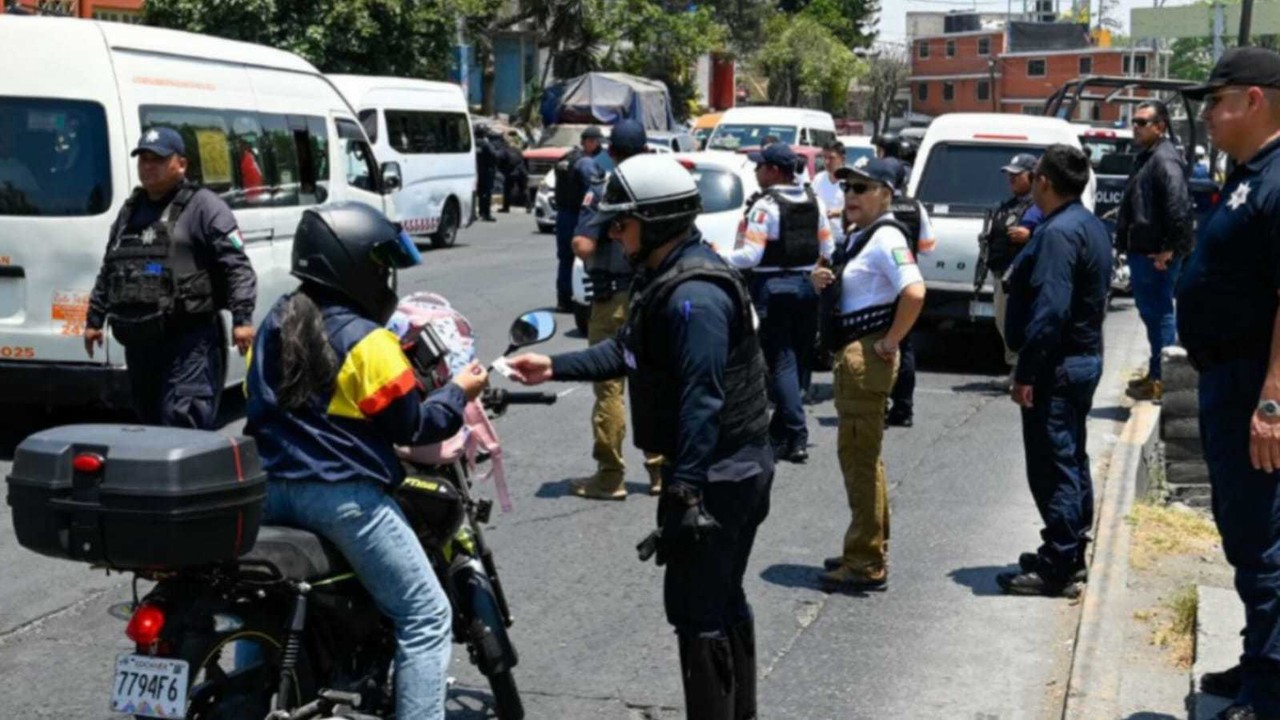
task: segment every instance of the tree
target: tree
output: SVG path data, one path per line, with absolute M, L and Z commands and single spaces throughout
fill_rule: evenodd
M 218 0 L 148 0 L 144 6 L 144 20 L 147 24 L 219 36 L 282 48 L 299 54 L 324 71 L 443 79 L 452 65 L 453 24 L 439 0 Z
M 910 75 L 910 64 L 900 52 L 883 51 L 870 59 L 866 74 L 861 78 L 860 83 L 863 90 L 860 111 L 855 114 L 873 121 L 873 135 L 879 134 L 892 113 L 894 101 L 898 90 Z
M 755 63 L 769 77 L 769 98 L 774 103 L 791 106 L 802 106 L 803 97 L 832 110 L 841 111 L 846 100 L 849 84 L 865 68 L 854 54 L 833 33 L 811 17 L 801 14 L 796 16 L 778 16 L 769 22 L 768 35 L 772 38 L 761 50 Z
M 725 47 L 729 36 L 729 30 L 717 21 L 709 8 L 685 10 L 673 1 L 657 2 L 650 0 L 622 0 L 612 5 L 610 26 L 617 30 L 617 42 L 605 62 L 615 69 L 665 82 L 671 96 L 672 108 L 678 119 L 684 119 L 689 112 L 690 104 L 696 97 L 696 63 L 703 54 Z
M 826 28 L 848 48 L 869 48 L 876 38 L 879 9 L 879 0 L 809 0 L 801 12 Z

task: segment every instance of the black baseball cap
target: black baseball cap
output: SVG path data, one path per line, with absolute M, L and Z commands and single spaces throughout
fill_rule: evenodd
M 645 129 L 641 123 L 633 119 L 627 119 L 613 126 L 610 135 L 610 146 L 614 151 L 632 154 L 643 152 L 646 148 L 647 138 Z
M 892 190 L 896 190 L 901 173 L 901 169 L 897 164 L 881 158 L 874 158 L 859 163 L 852 167 L 843 167 L 835 171 L 834 175 L 838 180 L 845 181 L 859 179 L 879 183 L 886 186 Z
M 759 151 L 749 153 L 748 158 L 751 162 L 779 167 L 788 170 L 794 171 L 797 164 L 797 156 L 788 143 L 775 142 L 767 145 Z
M 1183 95 L 1190 100 L 1201 100 L 1216 90 L 1228 86 L 1253 86 L 1267 88 L 1280 88 L 1280 54 L 1268 49 L 1253 47 L 1240 47 L 1227 50 L 1213 68 L 1206 83 L 1183 90 Z
M 147 130 L 140 139 L 137 146 L 131 155 L 135 157 L 144 152 L 149 152 L 165 158 L 175 154 L 185 157 L 185 144 L 181 136 L 175 129 L 164 126 L 157 126 Z
M 583 130 L 580 136 L 581 141 L 590 139 L 599 140 L 603 140 L 604 136 L 603 133 L 599 127 L 593 125 Z
M 1012 175 L 1016 175 L 1027 172 L 1034 172 L 1038 163 L 1038 159 L 1035 155 L 1028 153 L 1019 153 L 1012 157 L 1008 164 L 1001 168 L 1002 172 Z

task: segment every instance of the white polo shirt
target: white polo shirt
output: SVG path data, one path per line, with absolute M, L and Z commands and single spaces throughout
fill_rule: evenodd
M 886 225 L 876 229 L 870 240 L 860 253 L 845 265 L 842 276 L 841 313 L 846 314 L 873 307 L 893 303 L 906 287 L 924 280 L 904 234 L 894 226 Z M 861 232 L 855 229 L 846 239 L 847 247 L 852 247 Z

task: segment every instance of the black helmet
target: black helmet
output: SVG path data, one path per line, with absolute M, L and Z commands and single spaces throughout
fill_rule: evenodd
M 315 283 L 345 296 L 367 317 L 381 324 L 389 319 L 398 301 L 395 290 L 396 269 L 420 264 L 421 258 L 411 238 L 397 225 L 380 212 L 366 205 L 353 202 L 341 202 L 307 209 L 304 213 L 296 230 L 293 244 L 291 274 L 302 280 Z
M 886 131 L 876 136 L 872 141 L 872 144 L 880 149 L 883 157 L 890 158 L 902 159 L 902 149 L 903 140 L 896 131 Z
M 620 216 L 630 216 L 639 219 L 643 225 L 640 251 L 637 257 L 629 258 L 636 263 L 642 262 L 652 250 L 692 228 L 697 215 L 701 212 L 701 198 L 695 181 L 689 170 L 669 155 L 655 154 L 641 154 L 623 161 L 609 176 L 597 214 L 590 223 L 594 227 L 602 226 Z

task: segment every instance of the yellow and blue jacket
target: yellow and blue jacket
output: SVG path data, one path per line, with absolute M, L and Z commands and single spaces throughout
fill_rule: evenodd
M 340 481 L 374 479 L 396 486 L 405 479 L 393 445 L 414 445 L 442 441 L 461 429 L 466 398 L 460 387 L 451 383 L 427 396 L 394 334 L 341 303 L 318 299 L 327 335 L 341 367 L 330 391 L 315 394 L 304 408 L 288 412 L 278 405 L 276 391 L 281 378 L 279 318 L 289 295 L 279 300 L 259 329 L 248 361 L 246 433 L 256 439 L 264 467 L 272 479 Z

